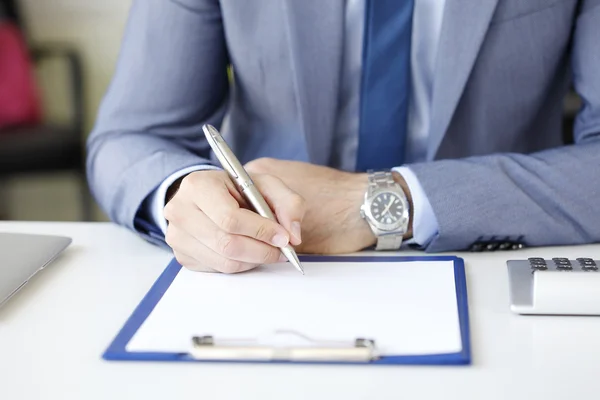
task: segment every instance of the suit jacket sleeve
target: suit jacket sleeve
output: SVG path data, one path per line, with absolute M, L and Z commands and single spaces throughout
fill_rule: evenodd
M 597 36 L 600 23 L 600 1 L 583 1 L 574 32 L 571 59 L 574 87 L 583 99 L 584 104 L 576 119 L 574 136 L 575 144 L 527 155 L 519 154 L 500 154 L 411 165 L 430 201 L 439 225 L 439 231 L 425 250 L 432 252 L 465 249 L 482 238 L 494 236 L 516 238 L 522 236 L 523 244 L 532 246 L 580 244 L 600 241 L 600 41 Z
M 218 1 L 205 0 L 135 0 L 131 9 L 114 77 L 101 105 L 96 124 L 89 138 L 87 168 L 90 185 L 95 198 L 113 221 L 130 228 L 137 227 L 134 221 L 143 201 L 162 181 L 175 172 L 190 166 L 209 163 L 209 147 L 201 133 L 201 125 L 206 122 L 219 126 L 224 115 L 228 92 L 227 64 L 228 58 Z

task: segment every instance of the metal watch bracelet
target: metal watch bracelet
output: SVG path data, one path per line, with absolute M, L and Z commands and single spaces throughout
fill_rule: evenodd
M 396 188 L 397 184 L 393 177 L 392 171 L 368 171 L 368 181 L 370 190 L 374 190 L 378 188 Z M 382 250 L 396 250 L 400 248 L 403 240 L 403 234 L 393 233 L 378 235 L 375 250 L 379 251 Z

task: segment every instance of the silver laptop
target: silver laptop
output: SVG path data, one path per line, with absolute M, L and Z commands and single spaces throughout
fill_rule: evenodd
M 44 235 L 9 233 L 0 232 L 0 308 L 35 275 L 49 264 L 61 253 L 69 246 L 72 240 L 68 237 Z

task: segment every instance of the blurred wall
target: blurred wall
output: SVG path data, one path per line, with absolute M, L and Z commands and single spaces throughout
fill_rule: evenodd
M 33 43 L 54 42 L 63 42 L 74 45 L 83 57 L 87 106 L 86 132 L 90 132 L 99 104 L 111 77 L 118 54 L 121 40 L 131 0 L 18 0 L 25 22 L 28 36 Z M 60 114 L 65 112 L 65 102 L 56 101 L 56 96 L 65 96 L 54 86 L 63 87 L 58 84 L 60 80 L 59 74 L 60 68 L 44 71 L 40 80 L 44 90 L 44 96 L 47 113 L 52 117 L 60 118 Z

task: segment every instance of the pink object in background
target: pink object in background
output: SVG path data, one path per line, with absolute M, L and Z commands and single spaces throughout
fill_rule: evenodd
M 38 89 L 34 78 L 32 64 L 29 57 L 26 44 L 18 27 L 9 21 L 0 22 L 0 130 L 7 127 L 37 124 L 42 120 L 42 113 Z

